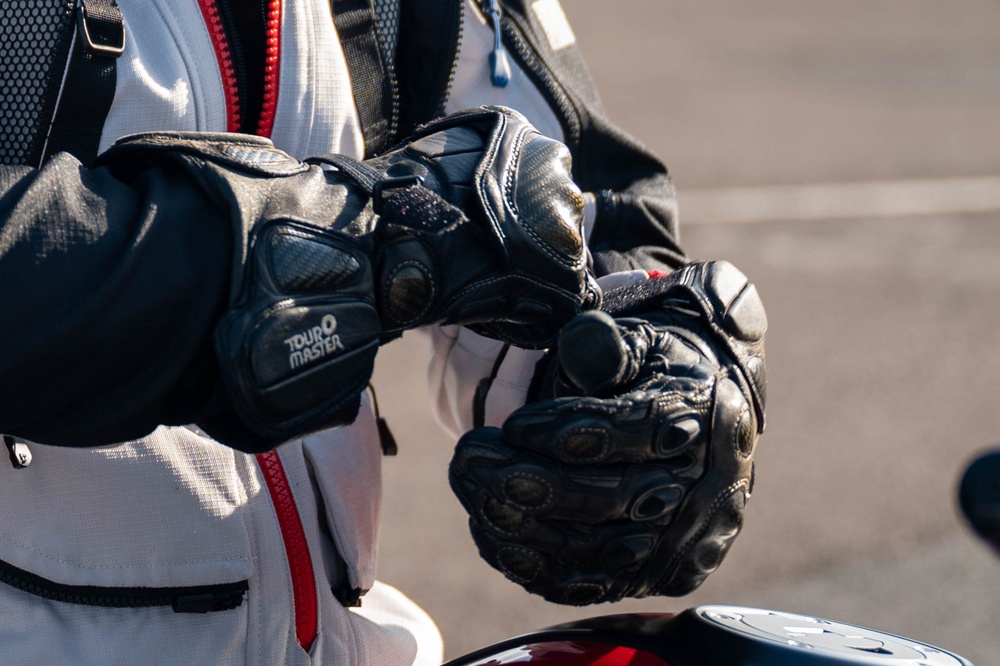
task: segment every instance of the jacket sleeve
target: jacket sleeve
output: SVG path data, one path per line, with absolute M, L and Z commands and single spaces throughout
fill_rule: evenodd
M 208 409 L 216 392 L 217 374 L 210 334 L 227 302 L 233 251 L 233 228 L 226 215 L 183 171 L 165 162 L 143 171 L 116 170 L 113 164 L 87 170 L 68 154 L 58 154 L 40 169 L 6 166 L 0 168 L 0 432 L 49 444 L 80 446 L 103 444 L 139 437 L 161 424 L 193 423 Z

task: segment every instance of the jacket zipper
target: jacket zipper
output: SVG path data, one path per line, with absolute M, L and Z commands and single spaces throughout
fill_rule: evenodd
M 235 102 L 239 112 L 238 118 L 241 124 L 239 129 L 230 131 L 242 131 L 242 121 L 247 119 L 249 113 L 248 88 L 247 82 L 248 78 L 246 57 L 239 31 L 235 29 L 236 22 L 230 2 L 226 0 L 219 0 L 214 3 L 219 19 L 219 24 L 226 51 L 229 55 L 233 75 Z
M 264 71 L 263 96 L 261 115 L 258 121 L 256 133 L 260 136 L 269 138 L 272 134 L 277 104 L 280 73 L 282 0 L 270 0 L 267 6 L 265 30 L 266 39 Z
M 265 58 L 264 62 L 263 95 L 260 116 L 255 120 L 246 117 L 247 101 L 247 66 L 236 23 L 226 0 L 198 0 L 200 5 L 220 67 L 227 110 L 227 132 L 253 131 L 260 136 L 270 137 L 272 133 L 277 103 L 280 69 L 282 0 L 263 0 L 262 8 L 265 12 Z
M 434 117 L 440 117 L 445 115 L 445 110 L 454 82 L 457 71 L 458 63 L 458 58 L 463 44 L 465 23 L 464 13 L 464 0 L 456 3 L 458 18 L 457 29 L 454 39 L 455 46 L 454 53 L 444 91 L 441 97 L 440 102 Z
M 302 523 L 288 479 L 278 454 L 274 450 L 256 456 L 276 513 L 285 549 L 292 586 L 296 635 L 299 643 L 308 653 L 317 635 L 318 617 L 316 588 L 311 556 Z
M 389 123 L 389 128 L 386 143 L 386 147 L 392 147 L 396 142 L 399 129 L 401 110 L 401 96 L 399 86 L 399 81 L 396 70 L 395 62 L 389 59 L 388 54 L 385 53 L 387 74 L 390 87 L 391 103 L 391 107 Z
M 309 652 L 318 632 L 318 605 L 312 561 L 301 520 L 289 482 L 278 454 L 273 451 L 255 456 L 274 507 L 282 536 L 291 579 L 296 637 L 301 647 Z M 272 132 L 277 102 L 280 70 L 281 26 L 282 0 L 267 0 L 264 86 L 264 92 L 260 118 L 257 123 L 257 134 L 269 138 Z M 239 86 L 224 26 L 218 10 L 217 0 L 199 0 L 209 29 L 223 75 L 227 110 L 236 109 L 235 115 L 230 113 L 229 131 L 239 131 Z
M 6 562 L 0 561 L 0 582 L 33 595 L 58 602 L 109 608 L 140 608 L 168 606 L 178 613 L 201 613 L 231 610 L 240 606 L 248 589 L 248 581 L 215 585 L 163 588 L 80 586 L 61 584 L 20 569 Z
M 240 99 L 241 89 L 245 89 L 245 84 L 241 85 L 238 79 L 232 51 L 227 37 L 222 15 L 216 0 L 198 0 L 215 51 L 221 74 L 227 115 L 227 132 L 239 132 L 241 127 L 241 110 Z

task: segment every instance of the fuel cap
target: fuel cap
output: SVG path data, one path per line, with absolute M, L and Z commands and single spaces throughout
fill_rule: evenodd
M 973 666 L 969 661 L 950 652 L 905 638 L 866 628 L 814 617 L 784 612 L 735 606 L 707 605 L 688 610 L 687 615 L 709 633 L 721 632 L 720 640 L 707 639 L 706 644 L 714 644 L 732 654 L 754 655 L 745 663 L 799 666 Z

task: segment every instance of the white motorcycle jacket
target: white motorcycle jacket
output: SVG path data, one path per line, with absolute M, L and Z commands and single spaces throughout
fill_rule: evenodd
M 547 135 L 566 141 L 574 154 L 574 177 L 591 196 L 590 242 L 598 273 L 671 267 L 680 262 L 672 185 L 661 163 L 605 118 L 557 0 L 482 2 L 478 0 L 265 0 L 255 17 L 224 0 L 16 0 L 0 8 L 0 280 L 0 428 L 12 461 L 0 465 L 0 642 L 9 663 L 432 664 L 441 661 L 441 639 L 431 620 L 401 593 L 375 581 L 382 448 L 368 399 L 353 425 L 310 435 L 255 456 L 224 447 L 191 426 L 149 424 L 190 423 L 211 396 L 211 368 L 200 340 L 226 287 L 226 269 L 207 259 L 230 243 L 204 214 L 177 215 L 176 202 L 201 195 L 168 172 L 130 190 L 86 165 L 127 133 L 163 130 L 260 133 L 295 157 L 335 152 L 360 159 L 379 153 L 431 118 L 483 103 L 516 107 Z M 457 433 L 487 416 L 494 423 L 522 400 L 533 360 L 501 346 L 461 329 L 433 330 L 432 395 L 441 423 Z M 201 285 L 198 304 L 171 296 L 191 280 Z M 109 238 L 108 229 L 131 228 L 128 238 Z M 497 390 L 476 393 L 484 378 Z M 198 249 L 175 240 L 199 237 Z

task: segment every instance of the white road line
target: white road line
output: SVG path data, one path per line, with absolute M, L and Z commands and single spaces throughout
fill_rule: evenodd
M 694 190 L 679 190 L 678 197 L 682 224 L 748 223 L 789 220 L 814 220 L 883 217 L 904 217 L 935 214 L 1000 211 L 1000 176 L 981 177 L 903 180 Z

